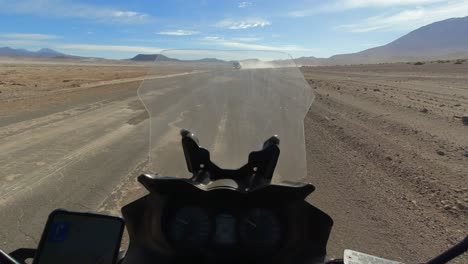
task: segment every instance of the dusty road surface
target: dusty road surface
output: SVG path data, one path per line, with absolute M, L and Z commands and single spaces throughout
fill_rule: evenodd
M 428 65 L 418 66 L 402 65 L 307 68 L 301 69 L 317 95 L 304 123 L 308 162 L 308 180 L 318 188 L 308 199 L 334 218 L 335 224 L 329 244 L 330 255 L 340 257 L 344 248 L 348 248 L 410 263 L 423 261 L 466 235 L 468 158 L 462 155 L 468 144 L 467 129 L 457 117 L 468 111 L 468 65 Z M 148 116 L 135 94 L 146 69 L 133 65 L 105 67 L 88 65 L 30 65 L 22 63 L 0 65 L 0 158 L 0 234 L 1 248 L 7 250 L 36 244 L 49 212 L 58 207 L 84 211 L 100 210 L 118 214 L 119 207 L 145 193 L 133 179 L 146 165 L 148 149 Z M 158 82 L 167 88 L 157 91 L 159 109 L 167 109 L 167 120 L 185 116 L 175 105 L 174 99 L 187 92 L 190 87 L 177 85 L 188 76 L 174 76 L 172 71 L 161 70 Z M 235 127 L 227 122 L 223 111 L 218 111 L 210 123 L 214 130 Z M 214 133 L 205 137 L 214 139 L 211 145 L 218 140 Z M 174 139 L 163 137 L 160 141 Z
M 0 147 L 1 151 L 0 168 L 0 211 L 2 226 L 0 233 L 3 249 L 10 250 L 18 247 L 33 246 L 37 243 L 47 216 L 53 208 L 66 208 L 88 211 L 94 211 L 108 195 L 131 171 L 145 160 L 145 147 L 147 150 L 147 137 L 145 129 L 139 129 L 143 124 L 129 122 L 144 111 L 136 96 L 136 90 L 146 70 L 142 67 L 124 66 L 120 67 L 83 65 L 17 64 L 8 63 L 0 65 Z M 130 154 L 126 156 L 117 155 L 123 151 Z
M 317 190 L 309 199 L 334 217 L 335 223 L 329 247 L 331 255 L 338 255 L 344 248 L 348 248 L 411 263 L 421 262 L 459 240 L 468 234 L 468 157 L 463 156 L 468 144 L 468 126 L 464 126 L 458 117 L 468 112 L 468 65 L 430 64 L 419 66 L 404 64 L 362 66 L 302 68 L 304 74 L 316 93 L 316 98 L 305 120 L 305 127 L 309 175 Z M 458 263 L 467 263 L 466 256 Z
M 5 86 L 5 103 L 13 106 L 3 108 L 0 133 L 1 168 L 0 207 L 5 228 L 0 230 L 1 241 L 5 241 L 6 249 L 37 244 L 41 230 L 50 211 L 56 208 L 92 211 L 99 209 L 116 213 L 122 204 L 122 192 L 129 192 L 130 188 L 122 188 L 122 183 L 141 172 L 147 160 L 148 150 L 156 150 L 157 172 L 166 175 L 187 176 L 186 165 L 180 146 L 180 128 L 192 128 L 200 133 L 199 137 L 204 146 L 221 153 L 236 153 L 241 162 L 235 164 L 241 166 L 250 151 L 258 149 L 265 140 L 276 132 L 272 124 L 278 124 L 283 117 L 279 115 L 268 118 L 271 110 L 267 107 L 263 112 L 257 110 L 257 123 L 268 123 L 268 133 L 260 135 L 260 130 L 253 130 L 255 138 L 238 136 L 240 132 L 249 130 L 249 124 L 244 117 L 248 117 L 257 105 L 256 101 L 269 96 L 253 96 L 251 87 L 262 87 L 261 94 L 268 95 L 268 89 L 272 89 L 271 98 L 289 98 L 282 87 L 299 82 L 300 91 L 304 91 L 302 78 L 289 78 L 289 74 L 277 75 L 276 85 L 266 86 L 264 74 L 256 74 L 249 70 L 239 71 L 231 68 L 225 73 L 187 72 L 182 68 L 168 72 L 153 69 L 146 79 L 151 89 L 140 97 L 149 96 L 154 113 L 158 114 L 157 119 L 163 121 L 152 126 L 151 148 L 148 141 L 148 115 L 136 95 L 136 89 L 142 80 L 140 68 L 115 69 L 116 72 L 133 71 L 132 76 L 122 75 L 120 79 L 106 79 L 113 69 L 101 69 L 90 66 L 71 66 L 65 69 L 51 67 L 44 80 L 33 81 L 24 76 L 40 77 L 38 66 L 14 65 L 17 69 L 15 82 L 23 84 L 19 87 Z M 63 83 L 61 72 L 68 79 L 72 70 L 86 71 L 97 79 L 72 86 L 56 84 Z M 283 148 L 283 152 L 292 154 L 302 148 L 303 165 L 305 165 L 303 138 L 293 137 L 298 145 L 289 144 Z M 302 124 L 296 120 L 284 125 L 283 132 L 302 134 Z M 11 74 L 7 70 L 5 82 L 13 82 Z M 249 108 L 237 108 L 240 104 L 247 101 Z M 221 85 L 228 94 L 216 92 Z M 249 147 L 237 143 L 240 137 Z M 232 160 L 226 158 L 221 165 Z M 27 108 L 13 107 L 22 104 Z M 294 124 L 300 130 L 292 130 Z M 306 113 L 305 104 L 301 115 Z M 223 137 L 218 136 L 223 129 Z M 296 69 L 297 76 L 302 77 Z
M 20 247 L 36 245 L 48 214 L 55 208 L 66 208 L 83 211 L 96 211 L 118 185 L 130 175 L 138 174 L 147 160 L 148 138 L 147 113 L 137 96 L 136 91 L 146 73 L 146 68 L 137 65 L 115 66 L 100 65 L 10 64 L 0 66 L 0 74 L 2 82 L 0 86 L 0 145 L 1 153 L 0 201 L 1 221 L 4 227 L 0 231 L 0 240 L 6 250 Z M 150 78 L 165 78 L 186 74 L 186 72 L 162 69 Z

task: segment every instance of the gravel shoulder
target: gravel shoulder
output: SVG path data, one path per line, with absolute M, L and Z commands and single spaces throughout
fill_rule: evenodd
M 345 247 L 410 263 L 423 261 L 460 240 L 467 234 L 468 196 L 468 158 L 463 156 L 465 148 L 468 147 L 467 127 L 457 117 L 468 111 L 468 78 L 466 65 L 426 65 L 422 67 L 404 64 L 303 68 L 304 74 L 316 93 L 316 99 L 305 120 L 305 130 L 309 164 L 309 179 L 318 189 L 309 199 L 335 218 L 335 225 L 330 244 L 330 254 L 337 256 Z

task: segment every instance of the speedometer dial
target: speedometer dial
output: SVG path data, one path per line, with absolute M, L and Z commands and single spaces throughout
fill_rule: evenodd
M 190 248 L 194 249 L 199 247 L 208 241 L 211 233 L 211 220 L 207 211 L 199 207 L 183 207 L 178 209 L 169 217 L 168 228 L 168 239 L 173 242 L 176 247 Z
M 240 224 L 240 237 L 243 244 L 253 250 L 273 250 L 280 244 L 281 238 L 281 224 L 277 215 L 273 212 L 267 209 L 260 208 L 256 208 L 249 211 L 243 218 Z

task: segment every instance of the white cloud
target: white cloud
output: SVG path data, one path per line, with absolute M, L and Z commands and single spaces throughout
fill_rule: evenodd
M 207 36 L 203 38 L 203 40 L 212 41 L 221 39 L 221 37 L 215 36 Z
M 222 46 L 239 49 L 253 50 L 257 50 L 278 51 L 312 51 L 312 49 L 305 48 L 297 45 L 282 45 L 278 46 L 264 45 L 257 44 L 245 43 L 230 41 L 222 41 L 218 43 L 222 45 Z
M 0 34 L 0 38 L 10 39 L 19 40 L 31 40 L 35 41 L 44 40 L 56 39 L 60 37 L 59 36 L 46 34 L 30 33 L 6 33 L 4 34 Z
M 254 42 L 258 41 L 263 39 L 262 38 L 254 37 L 238 37 L 234 38 L 231 38 L 236 41 L 247 42 Z
M 158 34 L 163 35 L 182 36 L 186 36 L 199 34 L 201 32 L 196 31 L 184 30 L 177 30 L 173 31 L 163 31 L 158 33 Z
M 455 17 L 465 17 L 468 13 L 468 1 L 453 1 L 449 3 L 441 5 L 433 5 L 429 7 L 418 7 L 397 12 L 392 14 L 375 16 L 367 18 L 357 23 L 342 25 L 336 28 L 351 32 L 361 32 L 382 31 L 408 29 L 413 29 L 438 21 Z
M 217 23 L 216 22 L 216 26 L 221 28 L 236 29 L 245 29 L 259 27 L 263 27 L 271 25 L 271 22 L 268 21 L 264 19 L 259 18 L 256 18 L 252 19 L 248 19 L 239 21 L 235 21 L 231 19 L 226 19 L 222 20 Z
M 0 39 L 0 46 L 9 46 L 15 48 L 28 48 L 32 47 L 36 48 L 40 47 L 44 47 L 43 42 L 34 40 L 16 39 Z
M 108 45 L 86 44 L 61 44 L 54 46 L 56 48 L 68 50 L 92 51 L 105 51 L 124 52 L 147 53 L 159 53 L 164 49 L 152 47 L 138 46 L 113 45 Z
M 105 23 L 125 23 L 127 24 L 142 23 L 148 22 L 151 18 L 151 16 L 147 14 L 129 10 L 122 10 L 111 7 L 105 7 L 98 5 L 79 3 L 75 3 L 68 0 L 51 0 L 47 1 L 39 0 L 24 0 L 20 1 L 0 0 L 0 13 L 6 13 L 4 12 L 45 16 L 66 17 L 73 17 L 85 19 L 90 19 Z
M 221 38 L 213 39 L 209 39 L 203 38 L 202 40 L 207 41 L 207 44 L 212 45 L 220 46 L 237 49 L 246 50 L 254 50 L 277 51 L 284 51 L 288 52 L 295 51 L 316 51 L 313 49 L 306 48 L 296 45 L 279 45 L 277 46 L 248 43 L 240 42 L 232 40 L 228 40 Z
M 239 8 L 246 8 L 251 6 L 252 4 L 251 2 L 243 1 L 244 2 L 239 2 L 238 5 Z
M 445 2 L 448 0 L 341 0 L 336 3 L 337 6 L 341 6 L 345 8 L 359 8 L 378 7 L 401 6 L 428 4 L 439 2 Z
M 337 0 L 335 1 L 331 1 L 324 5 L 316 7 L 312 9 L 304 9 L 292 11 L 288 13 L 289 16 L 294 17 L 303 17 L 310 16 L 322 13 L 332 12 L 336 12 L 345 11 L 350 9 L 369 8 L 386 8 L 393 7 L 416 6 L 425 5 L 444 2 L 447 4 L 448 0 Z
M 47 34 L 31 33 L 2 33 L 0 36 L 0 46 L 8 46 L 20 48 L 27 48 L 34 49 L 38 48 L 47 47 L 48 45 L 47 41 L 60 38 L 60 36 Z

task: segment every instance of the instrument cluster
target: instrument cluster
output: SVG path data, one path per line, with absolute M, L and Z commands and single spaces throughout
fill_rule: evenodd
M 163 217 L 163 230 L 167 240 L 173 247 L 182 251 L 191 252 L 222 252 L 247 252 L 266 253 L 275 251 L 281 246 L 285 232 L 284 228 L 285 224 L 280 214 L 274 208 L 264 207 L 255 207 L 232 209 L 232 207 L 221 208 L 217 207 L 204 207 L 197 205 L 178 205 L 167 210 Z

